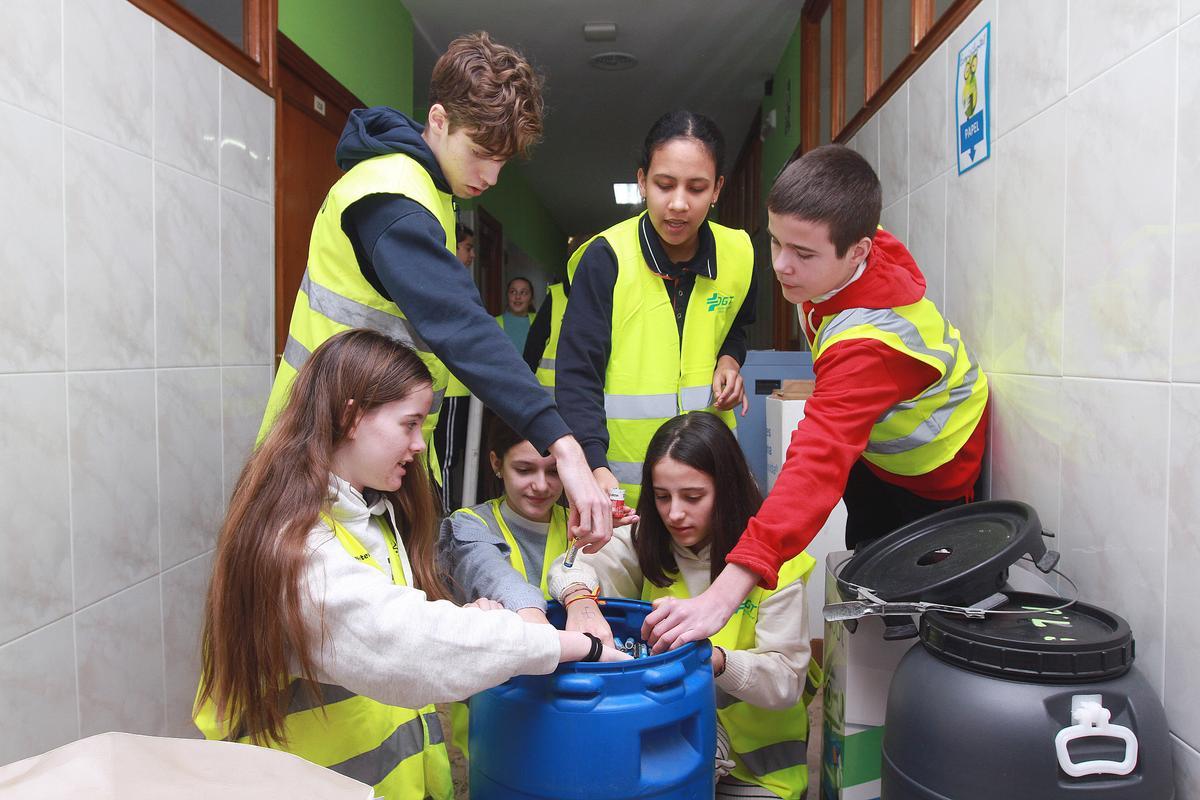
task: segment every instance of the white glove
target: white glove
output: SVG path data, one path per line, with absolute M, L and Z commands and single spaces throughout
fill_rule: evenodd
M 721 723 L 718 720 L 717 725 L 716 754 L 715 757 L 715 774 L 717 779 L 726 776 L 731 772 L 735 765 L 730 756 L 731 754 L 730 743 L 728 735 Z
M 599 580 L 594 569 L 581 560 L 577 560 L 572 568 L 563 567 L 563 556 L 559 556 L 548 571 L 547 580 L 547 588 L 551 597 L 561 602 L 566 589 L 574 584 L 580 584 L 595 592 L 599 590 Z

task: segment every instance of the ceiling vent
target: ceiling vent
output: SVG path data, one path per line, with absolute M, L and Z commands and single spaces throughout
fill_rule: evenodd
M 589 64 L 594 68 L 607 71 L 620 71 L 634 68 L 638 63 L 638 59 L 630 53 L 614 51 L 595 54 L 589 58 Z
M 615 41 L 617 37 L 617 27 L 615 23 L 609 22 L 591 22 L 583 24 L 583 36 L 585 40 L 590 42 L 609 41 Z

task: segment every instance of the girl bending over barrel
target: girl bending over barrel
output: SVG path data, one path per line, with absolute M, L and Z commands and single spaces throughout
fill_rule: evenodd
M 551 569 L 548 583 L 553 594 L 564 602 L 586 607 L 595 593 L 654 601 L 667 596 L 691 598 L 705 589 L 725 565 L 725 557 L 763 500 L 734 436 L 721 419 L 703 411 L 675 417 L 662 425 L 650 441 L 642 471 L 637 527 L 621 527 L 603 551 L 581 556 L 570 570 L 558 561 Z M 776 590 L 756 588 L 720 632 L 712 638 L 718 726 L 718 797 L 803 798 L 807 785 L 806 744 L 808 736 L 807 706 L 821 673 L 811 660 L 804 583 L 816 562 L 804 552 L 783 566 Z

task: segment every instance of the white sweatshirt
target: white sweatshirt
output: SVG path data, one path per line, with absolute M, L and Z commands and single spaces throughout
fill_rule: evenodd
M 519 674 L 548 674 L 557 667 L 560 653 L 557 631 L 549 626 L 524 623 L 514 612 L 461 608 L 447 601 L 429 601 L 422 590 L 392 584 L 391 575 L 354 559 L 322 521 L 308 535 L 309 561 L 301 575 L 303 619 L 315 648 L 316 678 L 390 705 L 411 708 L 465 698 Z M 330 491 L 336 493 L 331 515 L 368 550 L 378 563 L 388 569 L 388 547 L 378 520 L 385 513 L 393 530 L 398 530 L 390 503 L 382 497 L 369 506 L 361 494 L 339 477 L 330 475 Z M 413 575 L 404 544 L 398 541 L 401 563 L 410 584 Z M 325 638 L 320 638 L 323 613 Z M 293 675 L 299 670 L 293 658 Z
M 805 684 L 810 656 L 810 644 L 803 582 L 797 581 L 771 594 L 760 606 L 755 629 L 756 645 L 749 650 L 728 650 L 725 671 L 715 681 L 719 688 L 748 704 L 769 709 L 785 709 L 799 703 Z M 560 556 L 550 569 L 547 580 L 550 593 L 561 601 L 564 590 L 572 583 L 582 583 L 592 589 L 601 588 L 601 595 L 637 598 L 642 596 L 643 577 L 632 542 L 630 525 L 615 530 L 611 541 L 596 554 L 580 554 L 571 570 L 564 567 Z M 672 551 L 689 594 L 694 598 L 710 586 L 710 546 L 704 546 L 698 554 L 672 543 Z

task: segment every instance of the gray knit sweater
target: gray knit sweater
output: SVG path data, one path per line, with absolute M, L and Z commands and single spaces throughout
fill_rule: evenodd
M 506 608 L 515 611 L 527 608 L 546 609 L 546 603 L 540 585 L 546 542 L 550 524 L 535 522 L 518 514 L 503 501 L 500 506 L 502 516 L 517 544 L 528 575 L 528 581 L 511 565 L 509 545 L 476 517 L 459 509 L 442 522 L 439 540 L 439 558 L 458 600 L 464 604 L 483 597 L 499 602 Z M 493 518 L 491 503 L 482 503 L 470 509 L 487 521 Z

